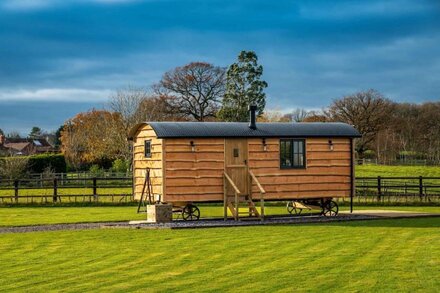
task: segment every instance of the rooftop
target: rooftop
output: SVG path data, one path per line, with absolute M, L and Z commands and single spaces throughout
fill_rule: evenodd
M 257 128 L 254 130 L 249 127 L 249 123 L 245 122 L 147 122 L 136 125 L 130 132 L 129 138 L 132 139 L 140 125 L 149 124 L 154 130 L 158 138 L 184 138 L 189 137 L 193 138 L 202 137 L 295 137 L 361 137 L 360 133 L 352 126 L 344 123 L 324 123 L 320 122 L 312 123 L 257 123 Z

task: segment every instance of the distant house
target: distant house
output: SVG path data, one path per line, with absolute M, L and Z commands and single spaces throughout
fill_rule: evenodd
M 9 151 L 8 148 L 6 148 L 3 144 L 4 137 L 1 134 L 0 136 L 0 156 L 4 156 L 8 154 Z
M 45 153 L 53 153 L 57 150 L 44 138 L 30 139 L 32 138 L 8 138 L 0 134 L 0 154 L 15 155 L 29 155 Z

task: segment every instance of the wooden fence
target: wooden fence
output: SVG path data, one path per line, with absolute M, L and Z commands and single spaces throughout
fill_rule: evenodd
M 375 177 L 356 177 L 356 195 L 355 199 L 359 202 L 440 202 L 440 177 L 384 177 L 379 176 Z
M 132 191 L 132 177 L 104 177 L 76 178 L 55 176 L 51 178 L 37 178 L 13 180 L 4 179 L 0 181 L 0 204 L 27 203 L 57 203 L 61 202 L 74 203 L 97 203 L 101 202 L 106 203 L 123 203 L 134 202 Z
M 132 177 L 76 177 L 59 175 L 51 178 L 35 178 L 15 180 L 0 179 L 0 204 L 53 203 L 128 203 L 134 202 L 132 191 Z M 421 202 L 425 203 L 434 202 L 440 203 L 440 177 L 360 177 L 356 178 L 356 187 L 355 202 L 364 203 L 372 202 L 383 203 L 388 202 L 392 203 Z

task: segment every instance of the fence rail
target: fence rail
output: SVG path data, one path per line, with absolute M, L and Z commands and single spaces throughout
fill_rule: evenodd
M 84 202 L 109 202 L 114 203 L 125 202 L 133 202 L 134 200 L 132 193 L 132 177 L 101 177 L 79 178 L 68 178 L 55 176 L 51 178 L 36 178 L 14 180 L 4 179 L 0 181 L 0 204 L 23 203 L 33 203 Z
M 424 177 L 420 176 L 416 177 L 386 177 L 379 176 L 375 177 L 356 177 L 356 200 L 360 202 L 364 201 L 381 202 L 440 202 L 440 177 Z
M 69 176 L 54 176 L 50 178 L 33 178 L 16 180 L 0 179 L 0 204 L 31 203 L 124 203 L 134 202 L 132 189 L 133 185 L 132 177 L 120 176 L 78 178 Z M 382 203 L 389 202 L 435 202 L 440 203 L 440 177 L 356 177 L 356 183 L 355 202 L 363 203 L 372 202 Z

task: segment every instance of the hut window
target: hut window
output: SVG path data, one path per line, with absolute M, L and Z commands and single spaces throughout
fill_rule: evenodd
M 281 139 L 280 142 L 280 168 L 305 168 L 305 139 Z
M 150 158 L 151 158 L 151 140 L 145 140 L 145 147 L 144 151 L 145 153 L 145 157 Z

